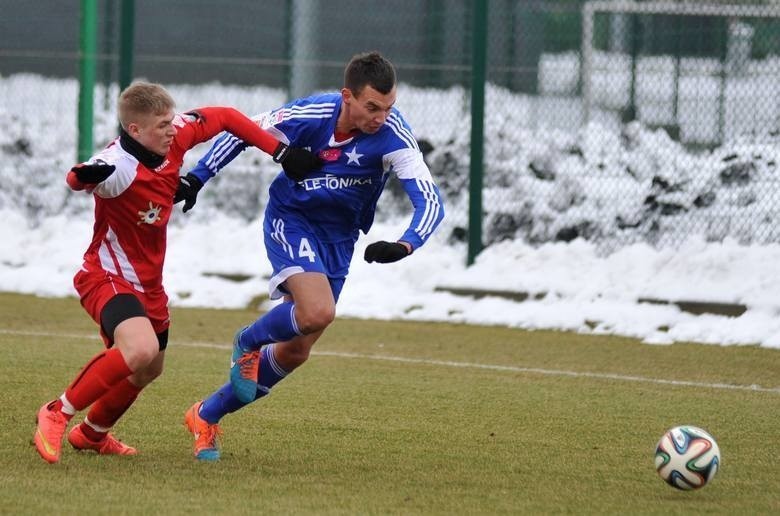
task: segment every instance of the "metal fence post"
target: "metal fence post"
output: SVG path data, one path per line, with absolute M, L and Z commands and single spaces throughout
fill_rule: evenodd
M 470 170 L 469 181 L 469 220 L 467 265 L 473 264 L 476 256 L 483 248 L 482 235 L 482 198 L 484 155 L 484 113 L 487 49 L 487 0 L 473 0 L 474 27 L 472 41 L 472 69 L 471 102 Z
M 119 88 L 121 92 L 131 83 L 133 75 L 134 43 L 134 38 L 135 4 L 134 0 L 121 0 L 120 40 L 119 69 Z
M 292 0 L 290 23 L 291 21 L 290 73 L 289 94 L 290 98 L 296 98 L 308 95 L 316 90 L 318 82 L 318 69 L 314 61 L 318 47 L 318 17 L 306 13 L 317 13 L 321 8 L 319 0 Z
M 80 77 L 78 115 L 78 142 L 77 155 L 80 162 L 86 161 L 91 155 L 93 150 L 93 132 L 94 90 L 96 67 L 97 0 L 81 0 L 80 54 Z

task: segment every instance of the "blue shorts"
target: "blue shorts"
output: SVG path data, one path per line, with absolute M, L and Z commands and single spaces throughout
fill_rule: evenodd
M 264 220 L 264 239 L 267 255 L 274 270 L 269 283 L 269 294 L 271 299 L 278 299 L 289 293 L 283 288 L 283 283 L 292 275 L 303 272 L 317 272 L 327 275 L 334 298 L 337 302 L 345 281 L 354 250 L 355 240 L 349 240 L 333 243 L 321 242 L 306 224 L 299 222 L 297 218 L 267 211 Z

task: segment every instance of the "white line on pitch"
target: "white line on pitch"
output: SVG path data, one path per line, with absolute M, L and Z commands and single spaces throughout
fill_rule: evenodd
M 775 393 L 780 394 L 780 387 L 770 388 L 757 385 L 743 385 L 720 383 L 713 383 L 673 380 L 607 373 L 597 373 L 498 365 L 416 358 L 330 351 L 312 351 L 312 355 L 345 358 L 371 360 L 463 368 L 522 373 L 579 378 L 587 378 L 690 387 Z M 71 338 L 100 340 L 97 335 L 14 330 L 0 329 L 0 334 L 47 337 Z M 172 341 L 172 344 L 179 346 L 228 350 L 233 348 L 229 345 L 200 342 L 188 342 Z

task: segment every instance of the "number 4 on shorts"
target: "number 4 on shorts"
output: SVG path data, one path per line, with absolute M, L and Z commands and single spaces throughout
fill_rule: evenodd
M 315 254 L 310 245 L 307 238 L 303 237 L 300 241 L 298 252 L 298 256 L 301 258 L 307 258 L 312 264 L 315 260 Z

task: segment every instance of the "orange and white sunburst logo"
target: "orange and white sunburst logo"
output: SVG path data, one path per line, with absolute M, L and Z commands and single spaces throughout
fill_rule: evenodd
M 140 220 L 136 223 L 139 225 L 143 223 L 149 224 L 153 224 L 160 220 L 160 214 L 162 207 L 160 206 L 155 206 L 150 200 L 149 205 L 149 209 L 145 211 L 138 211 L 138 215 L 140 216 Z

